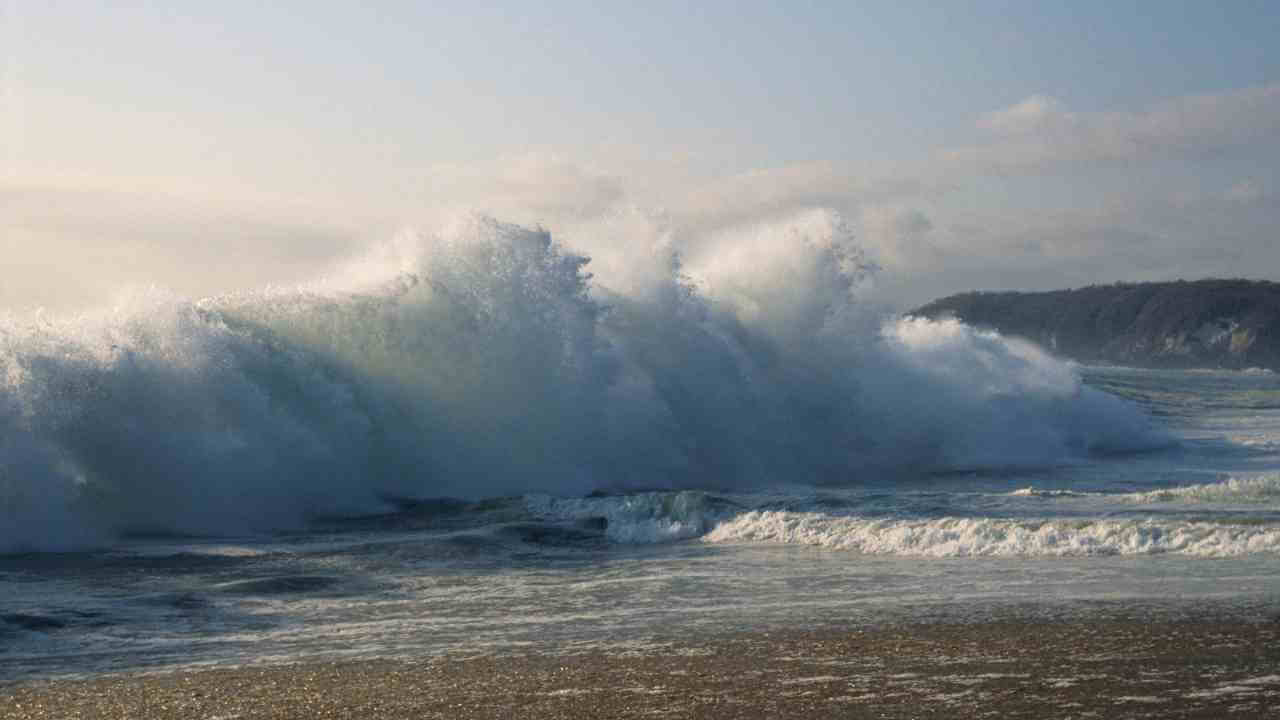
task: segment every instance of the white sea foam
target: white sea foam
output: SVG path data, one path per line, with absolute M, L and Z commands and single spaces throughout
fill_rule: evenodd
M 1273 473 L 1259 476 L 1231 477 L 1219 482 L 1201 484 L 1130 493 L 1114 493 L 1084 492 L 1060 489 L 1039 489 L 1032 487 L 1021 488 L 1008 494 L 1012 496 L 1054 499 L 1092 498 L 1116 502 L 1143 504 L 1162 503 L 1183 503 L 1187 504 L 1204 503 L 1231 504 L 1280 504 L 1280 474 Z
M 949 557 L 990 556 L 1047 557 L 1159 554 L 1167 553 L 1219 557 L 1280 552 L 1280 525 L 1197 522 L 1157 517 L 1116 519 L 1103 517 L 1023 519 L 976 517 L 947 517 L 924 519 L 864 516 L 800 510 L 744 509 L 725 499 L 688 491 L 574 499 L 537 495 L 525 499 L 530 510 L 543 519 L 568 522 L 596 518 L 605 519 L 608 538 L 619 543 L 659 543 L 698 538 L 709 543 L 761 543 L 807 545 L 882 555 Z
M 1121 495 L 1123 499 L 1141 503 L 1168 502 L 1184 502 L 1191 503 L 1200 502 L 1261 504 L 1280 503 L 1280 474 L 1269 474 L 1262 476 L 1237 478 L 1233 476 L 1222 482 L 1187 486 Z
M 1071 498 L 1095 496 L 1100 496 L 1100 493 L 1091 493 L 1060 489 L 1039 489 L 1032 487 L 1028 487 L 1014 490 L 1008 495 L 1019 497 L 1063 498 Z
M 1255 552 L 1280 553 L 1280 526 L 1242 526 L 1150 519 L 1011 520 L 1007 519 L 950 517 L 924 520 L 890 519 L 838 516 L 809 512 L 751 511 L 721 522 L 703 537 L 708 542 L 757 542 L 810 545 L 874 554 L 946 557 L 989 556 L 1077 556 L 1176 553 L 1199 556 L 1237 556 Z

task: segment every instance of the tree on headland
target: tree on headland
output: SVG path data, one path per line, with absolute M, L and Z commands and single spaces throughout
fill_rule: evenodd
M 916 316 L 929 317 L 954 316 L 970 324 L 1033 340 L 1053 351 L 1082 362 L 1164 367 L 1280 368 L 1280 283 L 1237 278 L 1151 283 L 1118 283 L 1047 292 L 983 291 L 967 292 L 939 299 L 908 313 Z

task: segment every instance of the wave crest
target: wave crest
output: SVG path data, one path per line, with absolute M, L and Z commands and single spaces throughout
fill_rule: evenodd
M 547 232 L 476 217 L 433 235 L 407 234 L 333 276 L 303 288 L 188 300 L 148 291 L 95 315 L 63 320 L 32 316 L 0 319 L 0 550 L 76 547 L 127 532 L 231 533 L 293 526 L 313 515 L 375 511 L 386 497 L 474 497 L 542 492 L 565 497 L 599 488 L 735 488 L 782 482 L 853 483 L 954 468 L 1055 463 L 1092 451 L 1142 448 L 1160 440 L 1136 408 L 1083 386 L 1072 368 L 1028 346 L 949 321 L 889 320 L 854 301 L 867 269 L 834 216 L 820 213 L 720 234 L 697 253 L 677 254 L 665 238 L 653 237 L 648 251 L 628 250 L 637 283 L 593 282 L 586 259 L 562 247 Z
M 861 518 L 777 511 L 752 511 L 721 522 L 703 538 L 709 542 L 759 542 L 810 545 L 875 554 L 945 557 L 992 556 L 1050 556 L 1055 557 L 1178 553 L 1199 556 L 1220 557 L 1280 551 L 1280 529 L 1273 526 L 1238 525 L 1170 520 L 1123 520 L 1101 519 L 1061 520 L 1023 520 L 950 517 L 922 520 Z

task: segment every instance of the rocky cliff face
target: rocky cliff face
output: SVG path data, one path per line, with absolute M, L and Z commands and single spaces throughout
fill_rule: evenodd
M 939 299 L 911 312 L 926 317 L 955 316 L 974 326 L 994 328 L 1003 334 L 1026 337 L 1061 355 L 1088 363 L 1153 367 L 1236 368 L 1262 367 L 1280 370 L 1280 283 L 1234 280 L 1205 280 L 1192 282 L 1122 284 L 1046 292 L 971 292 Z

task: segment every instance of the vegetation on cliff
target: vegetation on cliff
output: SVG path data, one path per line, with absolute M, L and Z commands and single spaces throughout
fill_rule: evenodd
M 1280 370 L 1280 282 L 1214 279 L 1155 283 L 1122 283 L 1048 292 L 970 292 L 939 299 L 909 313 L 926 317 L 954 316 L 970 324 L 1029 339 L 1061 355 L 1086 363 L 1157 367 L 1206 368 L 1239 368 L 1262 367 Z

